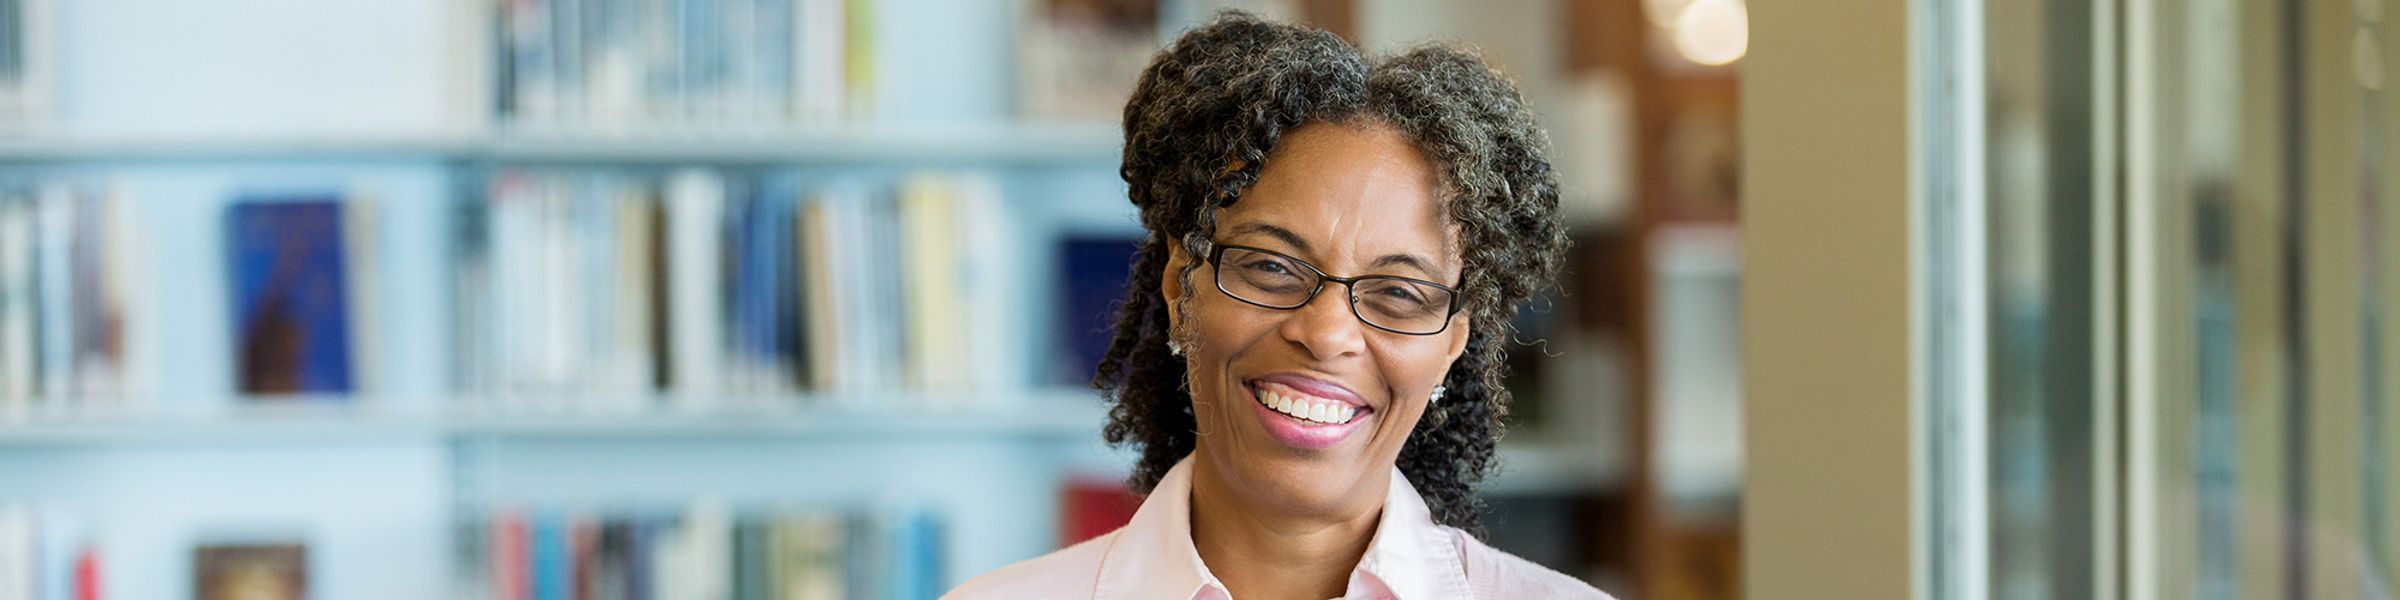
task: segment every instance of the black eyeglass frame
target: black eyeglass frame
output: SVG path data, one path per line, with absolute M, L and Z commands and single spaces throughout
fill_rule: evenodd
M 1209 242 L 1207 261 L 1212 268 L 1211 276 L 1217 289 L 1226 296 L 1252 305 L 1275 310 L 1296 310 L 1310 303 L 1325 289 L 1327 281 L 1341 283 L 1351 292 L 1347 302 L 1353 314 L 1360 322 L 1380 330 L 1402 335 L 1429 336 L 1444 332 L 1463 306 L 1460 300 L 1462 295 L 1457 288 L 1426 280 L 1394 275 L 1367 275 L 1352 277 L 1343 277 L 1330 275 L 1311 263 L 1285 254 L 1257 247 Z M 1221 257 L 1226 249 L 1237 249 L 1264 254 L 1286 260 L 1305 268 L 1316 276 L 1316 281 L 1307 295 L 1296 304 L 1288 306 L 1278 306 L 1246 298 L 1225 288 L 1223 283 Z M 1405 282 L 1427 286 L 1444 291 L 1450 295 L 1439 329 L 1428 332 L 1402 331 L 1376 323 L 1359 312 L 1358 299 L 1354 286 L 1360 281 L 1388 281 Z

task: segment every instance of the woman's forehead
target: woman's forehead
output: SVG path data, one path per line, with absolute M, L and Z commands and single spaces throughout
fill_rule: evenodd
M 1439 185 L 1431 164 L 1407 137 L 1389 126 L 1318 123 L 1299 128 L 1283 137 L 1262 167 L 1259 180 L 1240 200 L 1219 213 L 1220 232 L 1246 221 L 1264 222 L 1327 245 L 1345 246 L 1344 250 L 1377 253 L 1405 251 L 1427 255 L 1439 264 L 1451 264 L 1444 251 L 1447 228 L 1439 202 Z

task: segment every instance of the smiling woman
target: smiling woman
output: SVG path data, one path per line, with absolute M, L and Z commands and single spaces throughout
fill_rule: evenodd
M 1125 110 L 1126 147 L 1121 171 L 1150 236 L 1141 247 L 1115 337 L 1094 384 L 1114 401 L 1106 438 L 1141 451 L 1132 480 L 1150 494 L 1130 524 L 1114 533 L 968 581 L 952 597 L 1390 598 L 1601 597 L 1592 587 L 1483 545 L 1474 487 L 1490 469 L 1509 399 L 1499 382 L 1509 319 L 1530 295 L 1551 283 L 1565 239 L 1545 139 L 1513 86 L 1470 53 L 1434 45 L 1372 60 L 1330 33 L 1229 13 L 1180 37 L 1149 65 Z

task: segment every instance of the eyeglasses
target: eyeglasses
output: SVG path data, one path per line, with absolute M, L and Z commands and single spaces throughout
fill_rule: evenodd
M 1368 325 L 1387 331 L 1409 335 L 1433 335 L 1443 331 L 1460 308 L 1455 288 L 1417 279 L 1384 275 L 1353 277 L 1331 276 L 1304 261 L 1267 250 L 1245 246 L 1212 244 L 1208 257 L 1219 290 L 1234 299 L 1265 308 L 1289 311 L 1306 305 L 1332 281 L 1350 288 L 1349 304 L 1355 316 Z

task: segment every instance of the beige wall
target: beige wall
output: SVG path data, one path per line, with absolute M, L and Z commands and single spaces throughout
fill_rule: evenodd
M 1910 385 L 1908 3 L 1903 0 L 1752 2 L 1752 49 L 1743 69 L 1744 243 L 1742 294 L 1748 476 L 1743 494 L 1745 587 L 1752 598 L 1908 598 L 1913 584 Z

